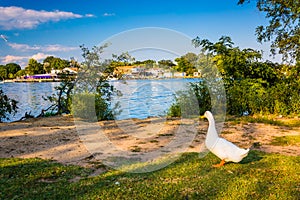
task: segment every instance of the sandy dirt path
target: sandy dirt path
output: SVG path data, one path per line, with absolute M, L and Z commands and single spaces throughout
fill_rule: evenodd
M 90 153 L 80 138 L 74 123 L 74 119 L 70 116 L 57 116 L 37 119 L 29 119 L 24 121 L 9 123 L 0 123 L 0 157 L 5 158 L 9 157 L 30 158 L 37 157 L 45 159 L 50 159 L 65 164 L 73 164 L 87 167 L 98 161 Z M 105 121 L 97 122 L 111 142 L 116 146 L 122 150 L 140 153 L 141 152 L 151 152 L 168 145 L 177 134 L 179 129 L 189 125 L 189 124 L 178 119 L 168 120 L 157 118 L 148 118 L 150 119 L 140 120 L 136 119 L 119 121 Z M 285 155 L 300 156 L 300 145 L 276 146 L 270 144 L 274 137 L 290 135 L 300 135 L 300 127 L 290 128 L 282 126 L 267 125 L 258 123 L 243 123 L 235 125 L 231 123 L 225 123 L 221 136 L 230 141 L 242 147 L 247 148 L 255 144 L 255 149 L 261 150 L 267 152 L 280 153 Z M 195 137 L 186 150 L 190 152 L 198 152 L 203 149 L 203 143 L 207 129 L 208 122 L 204 121 L 192 122 L 197 125 L 194 130 Z M 129 127 L 128 129 L 123 127 Z

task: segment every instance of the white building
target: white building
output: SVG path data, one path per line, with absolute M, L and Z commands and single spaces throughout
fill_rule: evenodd
M 182 78 L 186 76 L 186 72 L 175 72 L 174 75 L 174 77 L 178 78 Z

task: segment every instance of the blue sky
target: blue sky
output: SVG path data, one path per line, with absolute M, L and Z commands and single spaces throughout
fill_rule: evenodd
M 254 3 L 237 6 L 237 0 L 226 1 L 222 0 L 200 1 L 202 0 L 153 0 L 149 1 L 141 0 L 51 0 L 43 0 L 39 1 L 31 0 L 0 0 L 0 32 L 1 36 L 0 45 L 0 64 L 5 64 L 9 62 L 15 62 L 20 64 L 24 68 L 27 63 L 29 58 L 35 58 L 41 62 L 45 57 L 51 55 L 67 59 L 74 56 L 78 61 L 82 60 L 79 45 L 83 44 L 90 48 L 101 43 L 108 38 L 127 30 L 146 27 L 159 27 L 173 30 L 181 33 L 192 39 L 197 36 L 208 39 L 214 42 L 224 35 L 230 36 L 236 45 L 242 48 L 253 48 L 266 51 L 264 57 L 273 60 L 268 55 L 268 44 L 261 45 L 256 41 L 255 32 L 255 27 L 259 25 L 263 25 L 267 23 L 263 13 L 258 12 Z

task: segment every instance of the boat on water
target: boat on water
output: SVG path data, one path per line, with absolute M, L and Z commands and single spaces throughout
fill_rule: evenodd
M 34 75 L 29 75 L 14 79 L 5 80 L 1 81 L 1 83 L 5 83 L 22 82 L 60 82 L 61 80 L 62 79 L 57 76 L 59 75 L 53 74 L 38 74 Z

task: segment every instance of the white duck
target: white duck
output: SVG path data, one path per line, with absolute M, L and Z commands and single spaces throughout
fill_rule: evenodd
M 236 163 L 240 162 L 243 158 L 247 156 L 250 149 L 242 149 L 238 147 L 232 143 L 224 139 L 219 137 L 215 127 L 215 123 L 214 118 L 211 112 L 210 111 L 206 111 L 204 115 L 208 120 L 209 121 L 209 125 L 206 137 L 205 142 L 206 147 L 214 154 L 221 159 L 221 160 L 220 164 L 214 165 L 214 167 L 219 167 L 223 166 L 226 162 L 236 162 Z

